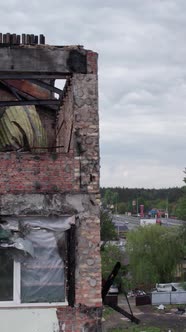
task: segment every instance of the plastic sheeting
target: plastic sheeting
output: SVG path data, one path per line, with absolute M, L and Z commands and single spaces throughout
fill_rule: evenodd
M 4 249 L 9 248 L 14 248 L 20 250 L 24 252 L 24 254 L 30 254 L 33 258 L 34 254 L 34 249 L 31 241 L 18 237 L 19 238 L 10 237 L 12 238 L 8 239 L 8 242 L 1 242 L 0 244 L 0 248 Z M 14 254 L 16 260 L 16 253 L 15 255 Z
M 32 230 L 27 236 L 28 239 L 32 241 L 34 248 L 34 258 L 29 257 L 22 263 L 21 268 L 21 294 L 22 302 L 61 302 L 65 300 L 65 296 L 64 285 L 65 282 L 64 277 L 64 263 L 62 259 L 59 254 L 58 248 L 56 242 L 56 237 L 54 231 L 48 231 L 44 229 L 38 230 Z M 64 237 L 64 233 L 60 236 Z
M 69 229 L 75 222 L 75 218 L 67 216 L 65 217 L 41 217 L 7 218 L 7 229 L 11 229 L 11 224 L 15 229 L 19 229 L 25 240 L 31 243 L 34 249 L 32 257 L 27 255 L 21 263 L 21 303 L 42 303 L 61 302 L 65 301 L 65 274 L 66 242 L 66 235 L 65 231 Z M 18 228 L 16 223 L 20 226 Z

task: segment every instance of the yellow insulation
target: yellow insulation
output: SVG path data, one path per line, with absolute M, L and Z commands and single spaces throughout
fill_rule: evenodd
M 21 148 L 25 149 L 24 142 L 24 137 L 23 132 L 19 129 L 19 125 L 23 129 L 28 141 L 30 149 L 33 151 L 42 151 L 42 149 L 36 149 L 38 148 L 47 147 L 47 136 L 45 130 L 42 125 L 39 115 L 36 110 L 35 106 L 11 106 L 5 110 L 4 114 L 0 119 L 0 151 L 17 150 Z

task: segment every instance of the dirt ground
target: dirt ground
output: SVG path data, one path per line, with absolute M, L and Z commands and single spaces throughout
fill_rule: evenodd
M 156 307 L 149 305 L 135 307 L 135 299 L 130 300 L 130 302 L 133 313 L 140 321 L 139 327 L 141 331 L 145 332 L 145 327 L 157 327 L 163 332 L 186 332 L 186 314 L 181 315 L 177 314 L 177 306 L 170 306 L 165 308 L 165 310 L 158 310 Z M 103 321 L 103 332 L 111 331 L 115 328 L 122 328 L 121 332 L 122 331 L 130 331 L 137 326 L 136 325 L 120 314 L 114 311 L 109 315 L 110 316 L 105 317 L 105 321 Z M 129 312 L 129 309 L 125 301 L 120 300 L 119 305 L 124 309 Z

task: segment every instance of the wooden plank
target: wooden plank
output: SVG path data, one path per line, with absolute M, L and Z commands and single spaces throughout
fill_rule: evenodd
M 48 90 L 54 93 L 56 93 L 60 95 L 61 97 L 63 93 L 63 90 L 61 90 L 55 87 L 54 85 L 50 84 L 47 83 L 40 80 L 28 80 L 32 83 L 37 85 L 38 86 Z
M 10 85 L 10 86 L 15 88 L 23 92 L 31 95 L 36 98 L 42 99 L 46 99 L 50 97 L 50 92 L 47 91 L 47 90 L 40 88 L 38 88 L 38 85 L 34 84 L 33 83 L 26 80 L 4 80 L 4 82 Z
M 30 47 L 27 46 L 23 47 L 6 47 L 0 48 L 0 70 L 1 74 L 4 72 L 12 73 L 16 72 L 20 72 L 45 73 L 45 74 L 52 73 L 52 74 L 59 73 L 82 73 L 86 74 L 87 70 L 86 51 L 81 49 L 70 49 L 59 47 Z

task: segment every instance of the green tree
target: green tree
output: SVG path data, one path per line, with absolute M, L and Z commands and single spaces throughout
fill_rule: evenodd
M 175 228 L 170 228 L 162 227 L 158 225 L 153 225 L 151 226 L 141 227 L 135 230 L 128 233 L 127 240 L 127 252 L 129 256 L 129 267 L 133 281 L 137 285 L 142 285 L 147 288 L 159 282 L 170 282 L 173 280 L 175 271 L 178 264 L 183 256 L 182 244 L 179 238 L 179 231 Z
M 183 225 L 179 227 L 179 235 L 180 241 L 182 244 L 183 256 L 185 259 L 186 255 L 186 223 L 183 223 Z
M 121 202 L 117 204 L 117 210 L 118 214 L 125 214 L 126 211 L 127 213 L 127 204 L 123 202 Z
M 109 189 L 106 189 L 104 194 L 103 201 L 106 206 L 109 205 L 113 204 L 113 192 L 112 190 L 108 188 Z
M 100 218 L 101 234 L 101 241 L 103 241 L 105 246 L 105 243 L 108 241 L 116 240 L 117 238 L 117 233 L 111 218 L 108 212 L 101 210 L 100 214 Z
M 108 207 L 109 206 L 113 205 L 114 207 L 115 212 L 117 210 L 117 206 L 119 197 L 119 195 L 117 191 L 113 191 L 109 188 L 107 189 L 106 190 L 104 194 L 103 201 L 104 206 Z
M 178 218 L 182 220 L 186 220 L 186 195 L 183 196 L 183 197 L 179 199 L 177 205 L 176 204 L 175 214 Z
M 115 279 L 114 283 L 118 285 L 121 289 L 123 287 L 127 288 L 128 281 L 125 276 L 127 272 L 127 268 L 124 264 L 124 255 L 119 248 L 115 245 L 107 244 L 101 252 L 102 272 L 102 278 L 106 280 L 113 269 L 113 268 L 117 262 L 120 262 L 121 263 L 121 267 L 118 274 Z

